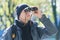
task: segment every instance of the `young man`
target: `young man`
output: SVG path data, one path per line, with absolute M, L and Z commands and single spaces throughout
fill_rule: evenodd
M 47 35 L 49 36 L 53 34 L 56 34 L 57 32 L 57 28 L 56 30 L 55 24 L 54 26 L 48 18 L 46 18 L 46 16 L 44 14 L 43 15 L 39 9 L 33 11 L 32 10 L 33 14 L 31 14 L 31 10 L 26 10 L 29 6 L 25 4 L 23 4 L 16 7 L 16 11 L 17 19 L 19 20 L 15 20 L 15 22 L 10 28 L 6 29 L 3 35 L 2 34 L 3 40 L 43 40 L 41 39 L 43 35 L 45 38 Z M 32 15 L 34 15 L 38 17 L 40 21 L 44 24 L 45 28 L 43 29 L 36 26 L 35 27 L 35 23 L 30 20 Z M 45 35 L 46 36 L 44 36 L 44 35 Z

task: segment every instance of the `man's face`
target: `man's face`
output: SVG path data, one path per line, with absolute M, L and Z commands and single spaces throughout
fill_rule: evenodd
M 20 15 L 19 17 L 19 21 L 20 20 L 25 23 L 26 23 L 30 20 L 31 16 L 31 12 L 27 11 L 29 12 L 26 12 L 23 10 Z

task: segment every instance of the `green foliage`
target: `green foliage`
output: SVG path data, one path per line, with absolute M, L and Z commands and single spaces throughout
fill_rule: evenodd
M 4 28 L 10 27 L 11 24 L 13 24 L 14 21 L 14 17 L 13 16 L 15 9 L 18 4 L 22 4 L 22 3 L 25 3 L 28 4 L 29 6 L 36 6 L 39 7 L 40 9 L 42 9 L 43 13 L 48 16 L 48 15 L 51 16 L 51 20 L 53 20 L 54 21 L 54 19 L 52 17 L 54 16 L 52 15 L 52 11 L 51 11 L 52 10 L 51 3 L 48 0 L 45 0 L 43 1 L 43 0 L 4 0 L 2 1 L 2 0 L 0 0 L 0 23 L 2 24 L 0 25 L 0 30 L 2 28 L 4 29 Z M 2 25 L 2 26 L 1 26 Z

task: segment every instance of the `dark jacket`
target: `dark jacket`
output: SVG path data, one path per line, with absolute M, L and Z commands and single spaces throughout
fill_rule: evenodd
M 32 26 L 31 27 L 31 33 L 33 40 L 41 40 L 45 37 L 47 36 L 51 36 L 52 34 L 56 34 L 57 33 L 57 29 L 56 29 L 55 25 L 53 25 L 49 19 L 45 17 L 47 16 L 43 15 L 41 19 L 38 19 L 44 24 L 45 28 L 43 29 L 39 27 L 37 27 L 36 23 L 33 22 Z M 14 26 L 12 26 L 10 27 L 5 30 L 3 36 L 2 34 L 2 39 L 5 40 L 12 40 L 12 30 L 10 29 Z M 16 40 L 22 40 L 21 34 L 22 36 L 22 31 L 20 27 L 18 27 L 19 22 L 17 23 L 16 21 L 14 24 L 16 29 L 17 29 L 16 33 L 17 33 L 15 38 L 13 39 Z M 20 25 L 22 25 L 21 23 Z

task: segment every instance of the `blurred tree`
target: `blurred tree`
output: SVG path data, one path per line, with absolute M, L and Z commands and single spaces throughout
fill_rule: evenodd
M 0 11 L 1 9 L 0 14 L 0 18 L 1 22 L 0 20 L 1 25 L 5 25 L 2 27 L 0 25 L 0 29 L 3 28 L 3 29 L 9 27 L 12 23 L 13 25 L 14 19 L 14 12 L 17 5 L 20 4 L 24 3 L 29 5 L 32 6 L 36 6 L 40 8 L 45 15 L 47 15 L 47 17 L 49 17 L 52 21 L 53 22 L 54 22 L 53 15 L 52 16 L 52 11 L 51 2 L 50 2 L 47 0 L 42 1 L 44 0 L 0 0 Z

